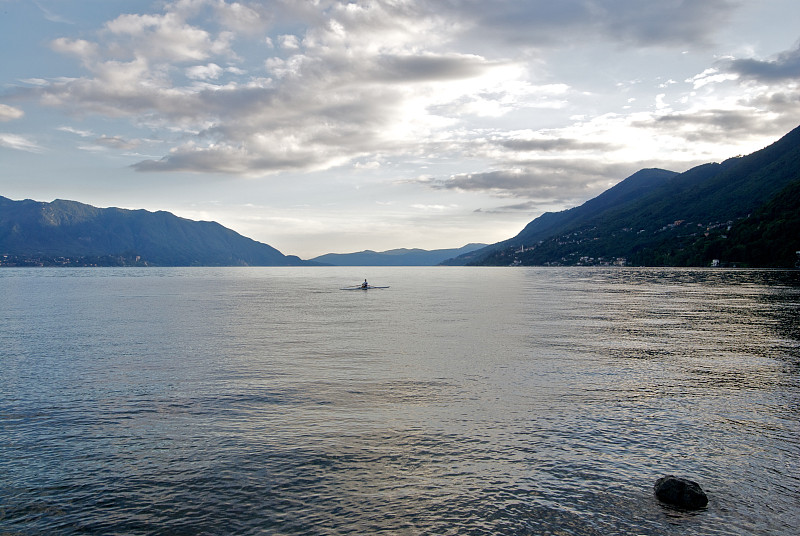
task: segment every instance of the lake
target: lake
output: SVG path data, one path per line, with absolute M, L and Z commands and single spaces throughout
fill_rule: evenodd
M 696 269 L 570 268 L 174 268 L 0 269 L 0 534 L 374 534 L 487 535 L 491 534 L 794 535 L 800 523 L 800 272 Z M 690 514 L 661 505 L 653 496 L 654 480 L 669 473 L 697 480 L 709 496 L 708 508 Z M 389 289 L 340 291 L 365 279 Z

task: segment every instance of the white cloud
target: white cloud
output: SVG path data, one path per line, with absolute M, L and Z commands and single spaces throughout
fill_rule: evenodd
M 46 86 L 50 84 L 50 81 L 42 78 L 26 78 L 19 81 L 23 83 L 34 86 Z
M 0 147 L 29 152 L 40 152 L 42 149 L 37 143 L 23 136 L 11 133 L 4 133 L 0 132 Z
M 52 40 L 51 47 L 54 51 L 65 54 L 73 55 L 86 61 L 93 59 L 98 53 L 98 48 L 97 44 L 81 39 L 71 39 L 62 37 Z
M 698 89 L 711 84 L 718 84 L 729 81 L 736 80 L 738 75 L 731 73 L 725 73 L 721 72 L 716 68 L 709 68 L 701 73 L 685 81 L 693 84 L 694 89 Z
M 20 109 L 4 104 L 0 104 L 0 121 L 8 121 L 20 118 L 24 116 L 24 112 Z
M 68 24 L 74 24 L 73 21 L 41 5 L 41 3 L 35 0 L 34 3 L 42 12 L 46 20 L 57 23 Z
M 57 127 L 57 130 L 64 132 L 75 134 L 82 137 L 90 137 L 95 135 L 92 132 L 87 130 L 77 129 L 67 126 Z
M 452 205 L 430 204 L 426 204 L 418 203 L 410 205 L 414 209 L 425 211 L 432 211 L 441 212 L 453 209 L 457 209 L 459 205 Z
M 95 139 L 94 142 L 98 145 L 117 149 L 130 150 L 137 147 L 142 143 L 138 140 L 131 140 L 118 136 L 110 136 L 104 135 Z
M 146 15 L 124 14 L 105 24 L 106 33 L 111 37 L 107 44 L 110 54 L 124 58 L 132 56 L 150 61 L 172 61 L 176 62 L 201 61 L 213 55 L 229 54 L 231 41 L 233 36 L 230 32 L 220 32 L 215 38 L 210 32 L 192 25 L 175 12 L 168 12 L 162 15 Z
M 299 40 L 297 36 L 288 34 L 290 35 L 282 35 L 278 37 L 279 42 L 281 47 L 285 49 L 292 50 L 296 50 L 300 48 Z
M 247 35 L 259 35 L 266 31 L 273 18 L 271 14 L 272 6 L 265 3 L 253 3 L 248 5 L 240 2 L 235 2 L 229 3 L 221 1 L 214 2 L 215 11 L 221 23 L 226 29 Z
M 186 76 L 193 79 L 201 80 L 218 79 L 223 73 L 223 69 L 218 65 L 210 62 L 209 64 L 190 67 L 186 69 Z
M 353 165 L 355 169 L 368 170 L 373 170 L 380 169 L 381 165 L 379 161 L 372 160 L 367 162 L 357 162 Z

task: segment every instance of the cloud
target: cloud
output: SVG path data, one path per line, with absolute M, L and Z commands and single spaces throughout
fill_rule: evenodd
M 64 54 L 73 55 L 86 61 L 93 59 L 98 54 L 98 46 L 94 43 L 81 39 L 71 39 L 62 37 L 52 41 L 51 48 L 55 51 Z
M 24 112 L 17 108 L 4 104 L 0 104 L 0 121 L 8 121 L 20 118 L 24 116 Z
M 221 1 L 217 1 L 213 5 L 217 18 L 225 29 L 246 35 L 252 35 L 257 36 L 261 35 L 266 31 L 273 19 L 271 12 L 275 11 L 275 7 L 264 3 L 255 3 L 247 4 L 240 2 L 229 3 Z
M 518 203 L 496 207 L 491 209 L 477 209 L 473 212 L 480 213 L 494 214 L 515 213 L 532 213 L 541 212 L 541 206 L 539 202 L 533 201 L 525 201 L 527 202 Z
M 511 139 L 498 140 L 496 143 L 501 146 L 515 151 L 526 152 L 579 151 L 605 151 L 617 148 L 615 144 L 604 142 L 591 142 L 565 138 L 555 138 L 525 139 L 515 138 Z
M 186 75 L 190 78 L 200 80 L 218 79 L 223 73 L 223 69 L 218 65 L 210 62 L 209 64 L 190 67 L 186 69 Z
M 180 62 L 201 61 L 213 56 L 230 53 L 230 42 L 233 36 L 228 32 L 219 32 L 215 38 L 210 32 L 190 24 L 176 12 L 168 12 L 162 15 L 144 15 L 124 14 L 105 24 L 106 32 L 114 39 L 109 44 L 109 52 L 120 57 L 133 56 L 151 61 L 156 60 Z
M 796 81 L 800 80 L 800 43 L 793 49 L 785 51 L 768 60 L 761 60 L 753 58 L 732 59 L 721 62 L 722 67 L 728 72 L 733 73 L 745 79 L 755 80 L 768 83 L 782 81 L 792 80 Z
M 719 61 L 699 74 L 686 80 L 696 92 L 691 95 L 694 104 L 686 110 L 668 110 L 639 125 L 682 136 L 689 142 L 725 142 L 732 143 L 738 140 L 762 138 L 797 126 L 797 118 L 800 114 L 800 92 L 797 83 L 800 78 L 800 43 L 793 48 L 779 53 L 767 59 L 747 58 L 727 58 Z
M 704 0 L 642 3 L 637 0 L 548 0 L 483 2 L 468 0 L 458 3 L 421 0 L 358 3 L 327 0 L 315 3 L 277 2 L 265 7 L 260 1 L 178 0 L 164 3 L 160 13 L 124 14 L 109 21 L 93 36 L 55 39 L 51 48 L 82 60 L 84 75 L 54 80 L 26 90 L 44 103 L 78 116 L 93 115 L 127 119 L 138 127 L 151 129 L 172 148 L 167 153 L 132 166 L 142 172 L 183 171 L 261 176 L 287 171 L 322 170 L 354 162 L 383 161 L 386 156 L 483 159 L 487 172 L 454 176 L 446 188 L 481 189 L 508 196 L 545 195 L 530 184 L 541 180 L 545 190 L 558 180 L 567 184 L 558 195 L 570 195 L 584 186 L 625 166 L 606 163 L 592 172 L 584 154 L 570 160 L 558 158 L 559 153 L 615 152 L 622 143 L 602 137 L 581 137 L 579 132 L 511 137 L 472 127 L 471 121 L 512 117 L 516 111 L 569 109 L 574 99 L 587 97 L 569 85 L 550 79 L 540 55 L 547 47 L 599 42 L 643 46 L 703 44 L 735 5 L 727 0 Z M 534 160 L 540 153 L 554 156 L 551 162 Z M 707 87 L 714 85 L 709 73 L 704 76 Z M 116 146 L 123 149 L 128 142 L 118 139 Z M 112 136 L 103 145 L 115 146 Z
M 117 149 L 130 150 L 137 147 L 142 143 L 138 140 L 130 140 L 117 136 L 108 136 L 104 135 L 95 139 L 94 142 L 99 145 Z
M 781 98 L 776 95 L 774 100 L 765 98 L 762 106 L 751 106 L 732 109 L 703 109 L 657 116 L 645 121 L 634 123 L 634 126 L 645 127 L 684 140 L 688 143 L 719 144 L 733 146 L 751 139 L 770 139 L 776 131 L 783 132 L 798 126 L 797 116 L 800 111 L 800 96 L 794 95 L 791 99 L 787 98 L 780 103 Z M 782 107 L 788 112 L 783 113 L 778 110 Z
M 77 129 L 67 126 L 57 127 L 57 130 L 68 133 L 75 134 L 81 137 L 90 137 L 95 135 L 92 132 L 87 130 Z
M 692 87 L 693 91 L 683 99 L 689 106 L 663 106 L 648 118 L 632 122 L 633 126 L 653 129 L 674 137 L 680 137 L 690 143 L 721 144 L 737 144 L 746 140 L 767 139 L 777 132 L 784 132 L 797 126 L 797 118 L 800 114 L 800 93 L 797 82 L 800 77 L 800 44 L 796 48 L 776 55 L 771 60 L 743 59 L 728 59 L 716 62 L 714 66 L 686 80 Z
M 584 199 L 607 189 L 610 176 L 620 180 L 635 170 L 638 163 L 604 163 L 591 159 L 565 159 L 540 159 L 519 167 L 472 173 L 455 174 L 445 179 L 435 179 L 425 178 L 418 181 L 434 189 L 481 192 L 489 193 L 499 197 L 512 197 L 543 201 Z
M 693 89 L 699 89 L 714 84 L 718 84 L 733 80 L 737 80 L 738 76 L 736 74 L 730 73 L 720 72 L 720 70 L 716 68 L 708 68 L 701 73 L 687 80 L 687 82 L 693 83 Z
M 595 12 L 600 14 L 604 31 L 608 35 L 645 45 L 665 45 L 708 44 L 709 38 L 731 15 L 737 6 L 737 2 L 726 0 L 681 0 L 665 2 L 642 2 L 638 0 L 601 0 L 592 2 Z
M 34 1 L 34 3 L 42 12 L 46 20 L 57 23 L 70 24 L 74 24 L 73 21 L 64 17 L 41 5 L 39 1 Z
M 763 113 L 756 113 L 752 110 L 746 109 L 735 110 L 729 109 L 713 109 L 684 113 L 673 113 L 655 118 L 655 127 L 670 132 L 682 132 L 684 137 L 689 141 L 714 140 L 724 140 L 730 137 L 738 137 L 755 131 L 770 132 L 772 127 L 764 127 L 770 123 L 764 121 Z
M 34 86 L 46 86 L 50 83 L 48 80 L 41 78 L 27 78 L 23 79 L 20 79 L 20 82 Z
M 439 55 L 431 53 L 424 54 L 388 55 L 381 56 L 374 65 L 371 77 L 376 81 L 400 83 L 413 83 L 423 81 L 436 81 L 459 80 L 482 76 L 493 65 L 482 57 L 473 55 L 453 54 Z
M 428 0 L 427 7 L 458 22 L 457 26 L 466 40 L 503 42 L 511 45 L 535 47 L 554 42 L 577 42 L 604 39 L 647 46 L 707 44 L 711 35 L 724 23 L 738 5 L 732 0 L 680 0 L 665 2 L 642 2 L 638 0 L 534 0 L 523 2 L 508 0 L 489 2 L 475 0 L 453 3 Z
M 282 35 L 278 37 L 281 48 L 292 50 L 296 50 L 300 48 L 298 37 L 294 35 L 289 34 L 287 35 Z
M 38 144 L 23 136 L 10 133 L 4 133 L 0 132 L 0 147 L 29 152 L 40 152 L 42 148 Z
M 798 119 L 800 116 L 800 91 L 790 89 L 784 90 L 779 88 L 777 90 L 758 95 L 752 99 L 752 105 L 764 108 L 786 120 L 784 124 L 790 128 L 797 125 Z M 781 129 L 786 131 L 786 128 Z
M 458 208 L 458 205 L 427 204 L 420 203 L 409 205 L 415 209 L 428 212 L 441 212 Z
M 331 3 L 327 19 L 298 8 L 300 15 L 314 23 L 302 34 L 281 34 L 282 52 L 261 48 L 263 54 L 278 54 L 267 58 L 268 77 L 252 77 L 234 65 L 224 70 L 214 58 L 236 58 L 231 46 L 236 36 L 192 25 L 191 18 L 210 5 L 229 14 L 228 27 L 240 25 L 241 15 L 258 4 L 249 4 L 239 8 L 224 1 L 184 0 L 167 5 L 163 14 L 125 14 L 107 23 L 95 42 L 64 38 L 53 41 L 54 50 L 81 58 L 89 76 L 58 80 L 30 90 L 47 104 L 77 115 L 96 114 L 111 117 L 127 117 L 138 124 L 161 130 L 179 131 L 193 141 L 176 146 L 162 158 L 142 162 L 134 168 L 141 171 L 175 171 L 218 172 L 258 175 L 296 169 L 325 169 L 381 151 L 407 150 L 410 146 L 423 144 L 438 130 L 455 122 L 446 114 L 488 112 L 481 106 L 487 95 L 509 95 L 508 104 L 492 113 L 505 113 L 520 94 L 538 89 L 515 83 L 526 73 L 506 60 L 490 60 L 479 55 L 421 50 L 418 29 L 432 27 L 431 21 L 414 19 L 416 11 L 381 3 L 365 5 Z M 187 78 L 204 84 L 182 85 L 175 68 L 180 63 Z M 371 40 L 379 30 L 382 40 Z
M 164 172 L 179 171 L 186 172 L 219 173 L 248 176 L 259 176 L 280 171 L 324 169 L 345 163 L 347 158 L 318 151 L 313 148 L 303 148 L 299 144 L 291 143 L 272 147 L 270 143 L 261 143 L 263 151 L 257 151 L 246 145 L 216 144 L 201 147 L 190 144 L 173 149 L 170 154 L 158 160 L 145 160 L 132 165 L 135 170 L 145 172 Z

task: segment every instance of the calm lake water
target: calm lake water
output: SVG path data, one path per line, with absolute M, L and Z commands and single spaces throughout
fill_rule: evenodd
M 0 534 L 431 534 L 705 535 L 796 534 L 800 521 L 800 272 L 657 269 L 333 268 L 102 269 L 1 269 L 0 278 Z M 699 481 L 711 499 L 706 510 L 688 514 L 662 506 L 653 496 L 653 482 L 668 473 Z M 346 292 L 338 289 L 366 279 L 390 289 Z

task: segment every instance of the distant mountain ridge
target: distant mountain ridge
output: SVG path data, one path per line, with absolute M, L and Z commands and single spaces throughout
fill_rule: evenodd
M 800 251 L 800 228 L 789 224 L 798 210 L 796 193 L 800 182 L 800 126 L 771 145 L 750 155 L 698 166 L 681 174 L 659 169 L 641 170 L 583 205 L 557 213 L 546 213 L 529 223 L 517 236 L 444 262 L 449 265 L 549 265 L 618 264 L 664 266 L 704 266 L 719 260 L 720 264 L 772 267 L 794 267 L 798 261 L 795 251 Z M 770 227 L 769 231 L 754 229 L 749 217 L 760 213 L 759 227 Z M 749 226 L 749 233 L 739 232 L 741 226 Z M 762 251 L 759 256 L 748 252 L 754 249 Z
M 0 196 L 0 263 L 8 265 L 134 265 L 175 266 L 292 266 L 312 264 L 293 256 L 287 256 L 270 246 L 243 236 L 215 222 L 189 220 L 164 211 L 153 212 L 115 208 L 99 208 L 74 201 L 58 200 L 49 203 L 30 200 L 16 201 Z
M 330 253 L 311 259 L 312 261 L 336 266 L 435 266 L 450 258 L 467 253 L 485 247 L 485 244 L 469 244 L 460 248 L 431 250 L 415 249 L 396 249 L 379 252 L 368 250 L 359 252 L 342 254 Z

